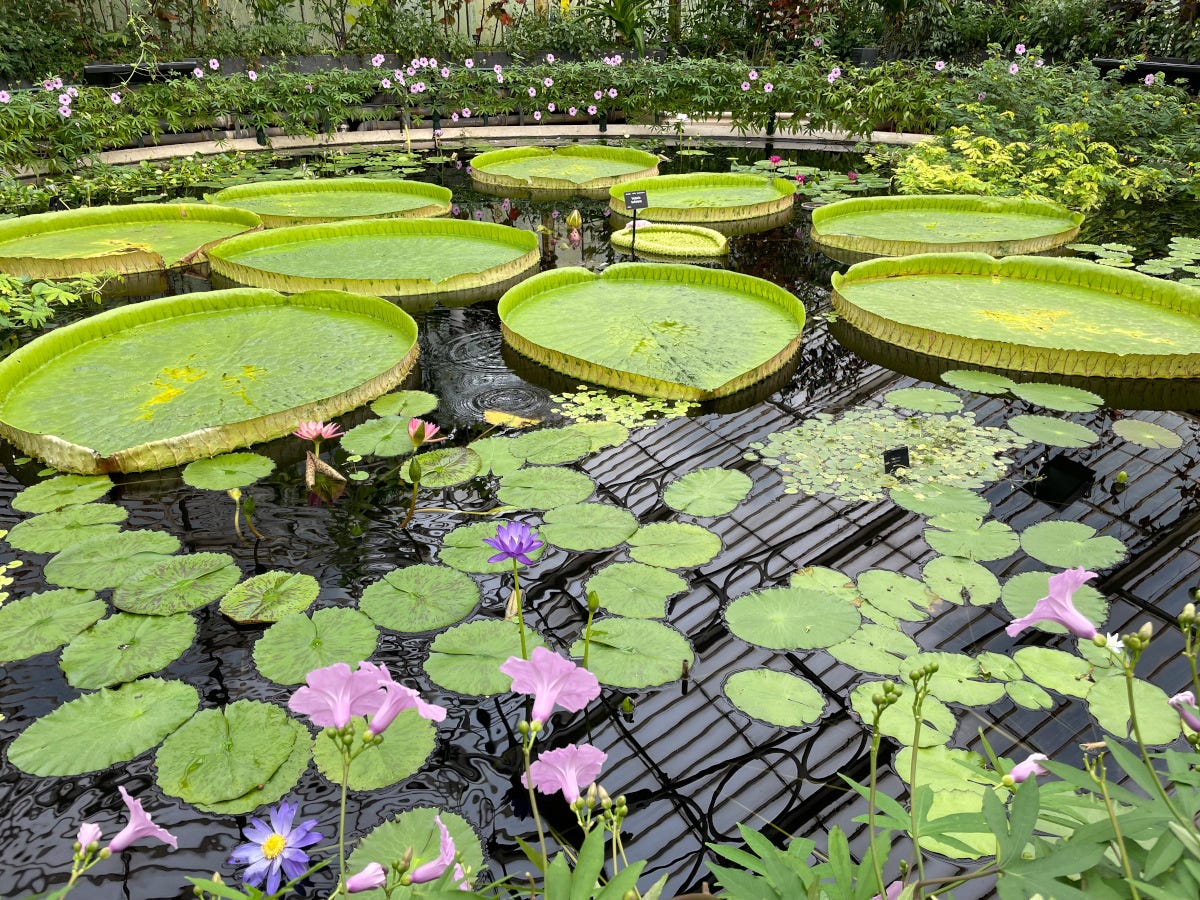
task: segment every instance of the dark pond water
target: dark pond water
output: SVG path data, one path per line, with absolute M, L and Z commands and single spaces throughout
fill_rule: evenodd
M 627 794 L 626 847 L 630 859 L 649 858 L 648 875 L 670 875 L 668 896 L 708 881 L 704 842 L 738 842 L 737 823 L 818 841 L 835 824 L 849 829 L 857 852 L 863 849 L 862 808 L 837 775 L 866 778 L 867 735 L 849 707 L 849 692 L 862 676 L 824 653 L 773 653 L 732 638 L 719 615 L 729 599 L 783 582 L 801 566 L 830 566 L 853 576 L 872 567 L 916 575 L 933 553 L 921 538 L 924 522 L 887 501 L 847 503 L 825 496 L 785 495 L 776 472 L 742 458 L 746 445 L 820 413 L 877 404 L 883 392 L 923 382 L 849 350 L 831 336 L 824 317 L 833 265 L 809 244 L 803 211 L 785 228 L 733 239 L 729 267 L 775 281 L 804 300 L 810 317 L 796 369 L 780 384 L 717 410 L 635 431 L 630 440 L 576 464 L 599 484 L 597 499 L 627 507 L 644 524 L 674 516 L 660 501 L 663 486 L 683 472 L 712 465 L 741 469 L 755 482 L 750 496 L 731 514 L 702 522 L 720 535 L 724 549 L 712 562 L 687 574 L 690 589 L 670 603 L 666 621 L 689 637 L 698 659 L 685 680 L 636 693 L 610 690 L 583 715 L 555 715 L 546 746 L 589 740 L 609 754 L 602 779 L 609 792 Z M 1129 545 L 1129 560 L 1103 573 L 1099 586 L 1114 602 L 1106 630 L 1124 631 L 1150 617 L 1161 631 L 1181 609 L 1200 570 L 1200 429 L 1192 415 L 1166 411 L 1144 416 L 1184 436 L 1182 451 L 1146 451 L 1115 437 L 1107 427 L 1123 412 L 1107 409 L 1068 416 L 1104 435 L 1093 447 L 1061 453 L 1036 445 L 1018 454 L 1011 476 L 985 491 L 997 519 L 1018 529 L 1048 517 L 1085 522 Z M 317 608 L 353 604 L 365 587 L 394 567 L 435 560 L 441 537 L 466 520 L 455 513 L 422 514 L 401 531 L 402 486 L 378 463 L 331 508 L 307 506 L 298 441 L 283 440 L 261 449 L 281 462 L 276 472 L 251 488 L 263 541 L 241 544 L 232 533 L 229 499 L 184 487 L 176 470 L 120 477 L 114 495 L 131 513 L 127 527 L 169 530 L 189 552 L 216 550 L 234 555 L 246 575 L 277 568 L 309 573 L 322 584 Z M 200 814 L 157 791 L 152 752 L 103 772 L 75 778 L 35 779 L 0 761 L 0 896 L 18 896 L 62 883 L 79 822 L 98 821 L 110 835 L 123 817 L 117 785 L 143 797 L 156 819 L 179 836 L 179 850 L 140 845 L 99 866 L 78 895 L 101 900 L 190 897 L 184 875 L 235 874 L 224 863 L 246 818 Z M 383 631 L 376 660 L 450 710 L 433 755 L 420 773 L 389 789 L 351 794 L 346 822 L 351 834 L 362 834 L 403 809 L 432 804 L 463 815 L 481 834 L 491 875 L 525 870 L 515 839 L 531 835 L 515 724 L 525 710 L 516 697 L 464 698 L 431 686 L 422 669 L 430 638 Z M 483 431 L 482 414 L 489 408 L 549 418 L 552 393 L 574 386 L 503 353 L 494 302 L 456 309 L 437 308 L 420 317 L 422 362 L 412 384 L 441 397 L 436 419 L 461 443 Z M 160 675 L 194 684 L 207 708 L 245 696 L 285 704 L 291 692 L 259 676 L 250 655 L 261 628 L 236 625 L 206 607 L 194 646 Z M 977 747 L 980 724 L 999 753 L 1058 752 L 1099 736 L 1080 706 L 1067 702 L 1038 713 L 1004 702 L 961 714 L 955 745 Z M 582 585 L 599 567 L 626 558 L 621 550 L 580 554 L 551 549 L 523 577 L 530 623 L 564 648 L 586 619 Z M 725 700 L 721 685 L 732 671 L 763 666 L 801 674 L 829 701 L 819 727 L 784 731 L 750 719 Z M 515 226 L 558 233 L 544 244 L 544 267 L 615 262 L 599 202 L 516 202 Z M 0 669 L 0 745 L 77 692 L 68 686 L 53 652 Z M 923 648 L 950 651 L 1010 650 L 1004 615 L 988 607 L 954 606 L 906 629 Z M 1120 239 L 1161 252 L 1192 214 L 1159 210 L 1138 215 L 1106 214 L 1091 222 L 1086 240 Z M 1031 494 L 1028 481 L 1061 454 L 1095 474 L 1066 505 L 1053 505 Z M 291 795 L 331 839 L 336 830 L 337 789 L 310 768 Z M 453 165 L 423 176 L 453 186 L 462 216 L 504 217 L 500 199 L 472 193 Z M 1187 682 L 1186 668 L 1164 641 L 1149 650 L 1141 674 L 1172 693 Z M 472 511 L 496 506 L 494 479 L 430 493 L 431 505 Z M 37 477 L 38 463 L 16 464 L 9 449 L 0 478 L 0 529 L 19 521 L 8 500 Z M 1026 404 L 970 395 L 965 402 L 983 424 L 1000 424 Z M 483 618 L 502 618 L 508 579 L 480 575 Z M 15 599 L 42 588 L 40 556 L 28 554 L 9 591 Z M 585 221 L 583 247 L 566 246 L 564 216 L 578 204 Z M 572 836 L 573 817 L 552 799 L 543 808 L 550 825 Z M 989 566 L 1001 578 L 1038 566 L 1020 554 Z M 174 278 L 173 291 L 205 289 L 202 278 Z M 1121 469 L 1129 473 L 1129 489 L 1116 495 L 1108 487 Z M 902 795 L 904 785 L 888 770 L 881 788 Z M 332 877 L 322 872 L 306 895 L 327 891 Z M 967 898 L 990 890 L 978 883 L 956 893 Z M 721 168 L 723 156 L 690 160 Z M 619 710 L 626 695 L 635 702 L 632 714 Z

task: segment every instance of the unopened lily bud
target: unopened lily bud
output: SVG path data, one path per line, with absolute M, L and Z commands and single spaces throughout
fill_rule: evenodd
M 1147 621 L 1138 631 L 1139 636 L 1145 644 L 1148 644 L 1153 632 L 1153 627 L 1151 622 Z
M 621 711 L 628 715 L 634 713 L 634 704 L 632 698 L 626 696 L 621 703 Z
M 582 218 L 579 209 L 574 209 L 566 216 L 566 224 L 571 228 L 579 229 L 582 225 Z
M 1092 637 L 1091 642 L 1098 647 L 1105 647 L 1107 644 L 1107 640 L 1105 635 L 1098 633 Z
M 1128 481 L 1128 474 L 1125 470 L 1120 470 L 1115 477 L 1116 484 L 1126 484 Z
M 598 595 L 593 591 L 589 591 L 587 595 L 587 604 L 589 612 L 594 613 L 599 609 L 600 603 Z

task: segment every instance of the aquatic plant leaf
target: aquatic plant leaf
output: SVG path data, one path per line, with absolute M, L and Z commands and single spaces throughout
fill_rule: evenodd
M 211 204 L 247 210 L 259 216 L 267 229 L 342 220 L 391 217 L 404 218 L 420 218 L 448 214 L 451 208 L 451 191 L 444 187 L 418 181 L 390 178 L 339 177 L 333 178 L 259 181 L 231 186 L 205 196 Z
M 950 370 L 943 373 L 940 377 L 943 382 L 957 388 L 983 394 L 996 395 L 1011 391 L 1017 382 L 1004 376 L 988 372 L 972 370 Z
M 15 510 L 31 513 L 46 513 L 65 507 L 88 503 L 107 494 L 114 486 L 110 478 L 104 475 L 60 475 L 26 488 L 13 497 L 11 505 Z
M 351 790 L 374 790 L 395 784 L 417 773 L 433 751 L 436 744 L 436 728 L 433 723 L 421 717 L 415 709 L 408 709 L 401 712 L 382 735 L 383 740 L 362 750 L 362 738 L 368 721 L 363 717 L 355 716 L 350 720 L 355 726 L 354 742 L 351 746 L 351 753 L 363 750 L 350 764 L 348 785 Z M 323 731 L 317 735 L 313 750 L 313 757 L 319 771 L 332 783 L 341 784 L 342 762 L 336 738 Z
M 471 160 L 472 181 L 492 194 L 516 190 L 536 196 L 584 195 L 595 199 L 607 198 L 611 185 L 657 174 L 659 159 L 656 154 L 632 148 L 581 144 L 570 144 L 559 148 L 524 146 L 490 150 L 476 155 Z
M 932 527 L 925 531 L 924 536 L 927 543 L 937 552 L 945 556 L 953 556 L 986 561 L 1003 559 L 1017 551 L 1020 542 L 1017 535 L 1009 526 L 997 521 L 982 522 L 975 515 L 960 513 L 947 513 L 931 517 L 928 522 Z
M 847 665 L 860 671 L 883 675 L 897 675 L 901 672 L 906 660 L 920 652 L 916 643 L 906 634 L 894 627 L 866 623 L 846 640 L 826 648 L 832 656 Z
M 254 644 L 253 659 L 262 676 L 279 684 L 292 685 L 303 683 L 308 672 L 341 662 L 356 668 L 358 663 L 371 657 L 377 648 L 378 632 L 368 617 L 355 609 L 327 608 L 315 611 L 311 617 L 302 613 L 295 613 L 285 616 L 266 629 L 262 637 Z
M 437 395 L 417 390 L 406 390 L 383 395 L 372 402 L 369 407 L 379 417 L 398 417 L 406 420 L 427 415 L 437 408 L 439 401 Z
M 733 600 L 725 609 L 725 618 L 731 632 L 743 640 L 765 648 L 785 650 L 805 650 L 827 647 L 845 640 L 861 626 L 861 617 L 857 608 L 840 597 L 819 591 L 788 587 L 764 589 Z
M 298 735 L 284 710 L 276 705 L 250 700 L 239 700 L 220 709 L 205 709 L 168 737 L 156 754 L 157 782 L 163 792 L 189 803 L 211 804 L 239 798 L 268 781 L 290 755 Z
M 720 232 L 703 226 L 665 223 L 639 222 L 636 231 L 636 249 L 639 256 L 652 259 L 661 258 L 688 261 L 708 257 L 720 257 L 728 253 L 728 239 Z M 614 248 L 628 253 L 634 248 L 635 236 L 633 229 L 627 227 L 611 232 L 610 240 Z
M 138 571 L 123 581 L 113 594 L 113 603 L 118 609 L 143 615 L 166 616 L 198 609 L 225 596 L 241 579 L 241 571 L 233 557 L 222 553 L 195 553 L 182 556 L 169 557 Z
M 149 678 L 81 696 L 60 706 L 28 727 L 8 748 L 8 761 L 22 771 L 42 777 L 76 775 L 105 769 L 116 763 L 131 760 L 153 747 L 191 718 L 200 701 L 197 690 L 183 682 Z
M 145 530 L 136 530 L 95 537 L 67 547 L 48 561 L 44 569 L 44 577 L 50 583 L 63 586 L 98 590 L 118 586 L 139 570 L 167 560 L 181 548 L 179 540 L 168 533 Z
M 1055 649 L 1042 647 L 1020 647 L 1012 656 L 1030 681 L 1061 694 L 1078 698 L 1086 697 L 1092 686 L 1091 676 L 1092 666 L 1088 661 L 1076 655 Z
M 889 493 L 892 501 L 906 510 L 928 517 L 949 513 L 975 515 L 982 519 L 990 511 L 991 505 L 987 500 L 976 492 L 962 487 L 931 482 L 892 488 Z
M 240 623 L 275 622 L 289 614 L 304 612 L 316 599 L 320 591 L 320 586 L 316 579 L 309 575 L 282 571 L 269 571 L 253 577 L 237 585 L 222 598 L 220 605 L 221 613 Z
M 499 666 L 511 656 L 521 656 L 520 634 L 516 622 L 497 620 L 481 620 L 456 626 L 438 635 L 431 644 L 430 653 L 424 667 L 429 678 L 441 687 L 464 694 L 484 696 L 505 692 L 511 690 L 511 678 L 499 671 Z M 526 645 L 529 652 L 539 646 L 545 646 L 544 640 L 532 629 L 526 627 Z
M 252 452 L 236 452 L 191 462 L 183 469 L 182 478 L 186 484 L 201 489 L 220 491 L 228 491 L 249 486 L 274 471 L 275 463 L 269 458 Z
M 1149 745 L 1168 744 L 1179 736 L 1181 729 L 1179 715 L 1168 703 L 1168 696 L 1160 687 L 1135 677 L 1132 684 L 1133 698 L 1142 739 Z M 1126 681 L 1121 675 L 1098 678 L 1085 697 L 1089 710 L 1103 730 L 1123 740 L 1132 739 L 1130 720 L 1131 714 Z
M 932 663 L 938 664 L 938 670 L 930 681 L 930 693 L 945 702 L 971 706 L 981 706 L 993 703 L 1004 695 L 1004 686 L 997 681 L 989 681 L 975 658 L 962 654 L 938 652 L 920 654 L 909 661 L 914 668 Z
M 1024 678 L 1021 668 L 1011 657 L 1005 654 L 986 651 L 974 657 L 979 666 L 981 672 L 985 677 L 1002 681 L 1020 680 Z
M 528 428 L 540 424 L 543 419 L 534 417 L 526 417 L 513 413 L 490 409 L 484 411 L 483 420 L 486 424 L 496 425 L 512 429 Z
M 108 605 L 97 599 L 94 592 L 89 590 L 61 589 L 37 593 L 0 605 L 0 664 L 24 659 L 53 650 L 67 643 L 106 614 Z
M 479 473 L 482 460 L 468 447 L 447 447 L 421 453 L 412 460 L 421 467 L 420 483 L 423 488 L 438 488 L 454 486 L 465 482 Z M 410 481 L 408 464 L 400 467 L 400 473 L 404 480 Z
M 1018 434 L 1053 447 L 1078 448 L 1089 446 L 1100 438 L 1095 432 L 1085 426 L 1072 422 L 1039 415 L 1017 415 L 1008 420 L 1007 426 Z
M 493 563 L 487 561 L 496 554 L 496 550 L 483 542 L 484 538 L 495 538 L 500 527 L 511 524 L 509 520 L 498 519 L 458 527 L 444 536 L 438 555 L 442 562 L 451 567 L 464 572 L 484 574 L 512 572 L 512 561 L 506 559 Z M 535 562 L 545 550 L 544 545 L 525 555 Z
M 98 622 L 74 638 L 63 652 L 60 663 L 69 683 L 78 689 L 94 689 L 132 681 L 140 676 L 156 672 L 168 665 L 190 648 L 196 636 L 196 623 L 194 618 L 187 614 L 148 616 L 118 613 Z
M 480 475 L 491 474 L 502 477 L 519 469 L 524 463 L 524 456 L 514 455 L 510 446 L 513 439 L 504 437 L 491 437 L 474 441 L 469 446 L 480 457 Z
M 364 456 L 392 457 L 412 453 L 413 449 L 412 439 L 408 432 L 409 418 L 398 416 L 385 416 L 355 426 L 341 437 L 341 447 L 349 453 Z
M 953 413 L 961 409 L 963 404 L 960 398 L 951 392 L 939 389 L 917 388 L 905 388 L 891 391 L 884 395 L 883 401 L 890 405 L 918 411 L 934 413 Z
M 638 531 L 637 519 L 627 510 L 613 505 L 596 502 L 589 502 L 554 508 L 547 512 L 539 532 L 543 539 L 553 545 L 563 549 L 582 552 L 611 549 L 632 538 Z
M 1031 612 L 1037 601 L 1049 595 L 1049 572 L 1026 572 L 1006 580 L 1002 590 L 1002 602 L 1014 619 L 1022 617 Z M 1084 583 L 1072 596 L 1072 604 L 1099 630 L 1108 615 L 1109 602 L 1100 592 L 1090 585 Z M 1043 621 L 1032 626 L 1042 631 L 1059 634 L 1066 633 L 1066 628 L 1054 621 Z
M 377 827 L 361 838 L 348 858 L 347 871 L 359 872 L 370 862 L 377 862 L 386 869 L 395 861 L 403 858 L 411 848 L 414 864 L 418 860 L 425 862 L 438 858 L 440 845 L 440 832 L 434 819 L 437 815 L 449 832 L 465 868 L 475 874 L 483 868 L 483 851 L 479 837 L 468 822 L 455 813 L 426 807 L 421 807 L 402 812 Z M 391 900 L 407 900 L 413 895 L 413 888 L 400 886 L 391 893 Z M 385 894 L 381 888 L 358 894 L 361 900 L 384 900 Z
M 1182 446 L 1183 439 L 1176 433 L 1156 424 L 1132 418 L 1116 420 L 1112 426 L 1112 430 L 1119 436 L 1130 442 L 1149 449 L 1177 449 Z
M 1096 529 L 1079 522 L 1059 521 L 1049 521 L 1030 526 L 1021 533 L 1021 544 L 1026 553 L 1045 564 L 1062 568 L 1082 567 L 1086 569 L 1100 570 L 1116 564 L 1126 557 L 1127 549 L 1123 542 L 1114 537 L 1097 535 Z
M 247 792 L 239 797 L 212 803 L 192 803 L 198 808 L 208 812 L 224 815 L 242 815 L 253 811 L 264 805 L 276 802 L 292 791 L 312 760 L 313 738 L 305 725 L 296 719 L 287 718 L 286 723 L 295 735 L 295 742 L 289 755 L 267 781 L 255 785 Z
M 671 401 L 589 388 L 583 384 L 575 391 L 552 396 L 552 411 L 581 424 L 587 422 L 609 426 L 618 424 L 627 429 L 652 425 L 663 419 L 686 417 L 689 411 L 700 408 L 698 403 L 683 400 Z
M 640 689 L 676 681 L 693 667 L 695 656 L 685 636 L 673 628 L 651 620 L 607 617 L 593 621 L 587 667 L 602 684 L 629 689 Z M 584 649 L 583 632 L 569 650 L 570 655 L 582 658 Z
M 75 543 L 94 537 L 118 533 L 128 514 L 124 508 L 109 504 L 88 503 L 41 514 L 16 524 L 5 537 L 9 545 L 18 550 L 34 553 L 55 553 Z
M 585 583 L 585 593 L 596 593 L 602 608 L 615 615 L 630 618 L 663 618 L 666 614 L 666 603 L 669 598 L 686 590 L 687 582 L 679 575 L 659 567 L 632 562 L 628 563 L 614 563 L 602 569 Z
M 591 443 L 591 452 L 596 453 L 605 448 L 618 446 L 626 441 L 629 437 L 629 429 L 621 423 L 604 421 L 584 421 L 567 427 L 587 436 Z
M 627 217 L 631 214 L 624 204 L 624 194 L 628 191 L 646 190 L 650 206 L 644 213 L 648 219 L 657 222 L 679 222 L 704 224 L 757 218 L 790 210 L 795 196 L 793 181 L 781 178 L 764 177 L 760 174 L 698 172 L 635 179 L 613 186 L 609 191 L 609 207 L 615 213 Z
M 1071 386 L 1036 382 L 1018 383 L 1010 390 L 1015 396 L 1030 403 L 1052 410 L 1064 412 L 1090 412 L 1102 406 L 1104 402 L 1103 398 L 1095 393 Z
M 872 607 L 895 619 L 910 621 L 919 621 L 927 618 L 938 599 L 921 581 L 899 573 L 884 570 L 872 569 L 859 575 L 857 588 L 867 606 Z M 863 614 L 869 617 L 870 613 L 864 610 Z
M 1041 687 L 1028 681 L 1012 681 L 1005 684 L 1005 691 L 1013 702 L 1028 709 L 1039 710 L 1051 709 L 1054 705 L 1054 698 Z
M 940 598 L 957 605 L 965 602 L 975 605 L 987 605 L 1000 598 L 1000 585 L 995 575 L 978 563 L 964 558 L 953 556 L 939 556 L 930 561 L 922 570 L 922 577 L 927 587 Z
M 729 676 L 723 687 L 724 694 L 738 709 L 753 717 L 780 727 L 802 727 L 820 720 L 827 702 L 825 697 L 808 681 L 792 674 L 764 669 L 738 671 Z
M 724 515 L 732 511 L 749 493 L 753 485 L 752 480 L 741 471 L 719 468 L 709 468 L 691 472 L 672 482 L 664 491 L 663 499 L 667 506 L 686 514 L 705 517 Z
M 477 584 L 468 574 L 445 566 L 418 564 L 392 570 L 365 588 L 358 607 L 379 626 L 404 633 L 415 633 L 433 630 L 459 622 L 472 612 L 479 602 L 480 594 Z
M 789 575 L 789 587 L 824 593 L 832 597 L 839 598 L 852 605 L 857 606 L 861 603 L 861 598 L 852 579 L 838 570 L 817 566 L 807 566 Z
M 643 526 L 629 539 L 631 557 L 636 561 L 669 569 L 695 568 L 710 562 L 722 550 L 722 542 L 718 535 L 698 525 L 683 523 L 662 522 Z
M 545 510 L 580 503 L 591 497 L 595 490 L 595 482 L 585 474 L 571 469 L 551 466 L 535 466 L 518 470 L 502 476 L 496 497 L 505 504 L 519 508 Z
M 957 724 L 954 714 L 944 703 L 935 697 L 929 695 L 922 706 L 922 727 L 919 739 L 919 747 L 929 747 L 946 744 L 951 740 Z M 905 687 L 901 700 L 886 709 L 880 719 L 879 726 L 882 733 L 907 746 L 913 743 L 915 729 L 911 701 L 911 688 Z M 850 694 L 852 708 L 867 725 L 873 721 L 875 708 L 871 698 L 880 691 L 881 682 L 874 681 L 858 685 Z
M 509 449 L 513 455 L 525 459 L 529 464 L 542 465 L 554 465 L 576 461 L 592 452 L 592 441 L 589 435 L 571 426 L 560 428 L 550 428 L 533 431 L 512 439 Z

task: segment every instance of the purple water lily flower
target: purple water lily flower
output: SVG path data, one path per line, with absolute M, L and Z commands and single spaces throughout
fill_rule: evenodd
M 561 791 L 567 802 L 572 804 L 579 799 L 581 789 L 597 780 L 608 755 L 591 744 L 569 744 L 562 748 L 543 753 L 531 765 L 528 773 L 522 776 L 522 783 L 528 788 L 531 779 L 534 787 L 545 795 Z
M 1192 691 L 1184 691 L 1169 698 L 1168 702 L 1178 713 L 1182 722 L 1192 731 L 1200 732 L 1200 718 L 1198 714 L 1196 699 Z
M 1072 596 L 1086 581 L 1096 577 L 1096 573 L 1079 568 L 1073 568 L 1049 577 L 1049 595 L 1039 599 L 1030 613 L 1011 622 L 1006 629 L 1008 636 L 1014 637 L 1028 626 L 1045 621 L 1053 621 L 1063 626 L 1073 635 L 1082 639 L 1090 639 L 1096 636 L 1097 628 L 1073 605 Z
M 303 848 L 311 846 L 323 840 L 323 834 L 311 830 L 318 824 L 315 818 L 293 827 L 293 821 L 298 809 L 298 803 L 283 802 L 270 810 L 270 826 L 258 818 L 252 818 L 243 833 L 249 842 L 238 846 L 230 856 L 229 863 L 236 865 L 249 864 L 242 876 L 243 883 L 255 887 L 263 886 L 266 893 L 272 894 L 278 891 L 285 875 L 289 881 L 300 877 L 309 867 L 309 857 Z
M 153 822 L 148 814 L 144 812 L 141 801 L 130 796 L 124 787 L 120 785 L 118 789 L 128 809 L 129 821 L 123 830 L 116 835 L 108 845 L 108 850 L 113 853 L 121 852 L 142 837 L 153 837 L 170 845 L 173 849 L 177 849 L 177 838 Z
M 512 691 L 534 696 L 531 720 L 546 722 L 556 704 L 573 713 L 581 710 L 601 693 L 595 674 L 543 647 L 535 647 L 528 660 L 513 656 L 508 658 L 499 670 L 512 678 Z
M 543 543 L 532 529 L 520 522 L 514 522 L 506 525 L 500 525 L 495 538 L 483 538 L 484 543 L 499 551 L 487 560 L 491 563 L 507 560 L 513 560 L 524 565 L 533 564 L 528 555 L 542 547 Z

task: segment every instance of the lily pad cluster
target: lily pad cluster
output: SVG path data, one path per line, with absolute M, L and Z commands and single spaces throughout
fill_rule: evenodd
M 1183 284 L 1200 285 L 1200 249 L 1200 238 L 1180 236 L 1174 236 L 1170 239 L 1168 252 L 1166 256 L 1146 258 L 1142 263 L 1136 263 L 1134 255 L 1136 248 L 1128 244 L 1116 243 L 1093 244 L 1089 243 L 1075 243 L 1067 245 L 1070 249 L 1092 256 L 1098 264 L 1119 268 L 1131 268 L 1148 275 L 1173 278 L 1179 273 L 1188 273 L 1177 278 Z
M 649 426 L 663 419 L 686 417 L 691 411 L 700 408 L 697 402 L 685 400 L 666 400 L 594 389 L 581 384 L 576 391 L 564 393 L 551 397 L 552 411 L 573 422 L 598 421 L 616 423 L 630 429 Z

